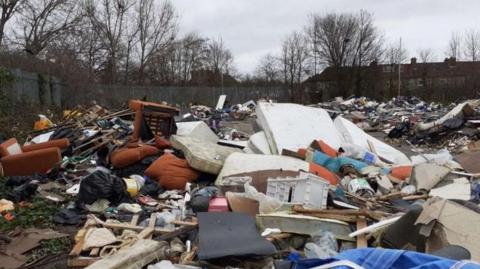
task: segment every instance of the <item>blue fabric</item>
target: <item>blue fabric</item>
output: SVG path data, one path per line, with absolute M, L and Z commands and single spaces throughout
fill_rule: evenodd
M 314 154 L 313 158 L 313 162 L 326 168 L 332 172 L 337 173 L 339 172 L 340 168 L 344 165 L 351 165 L 358 171 L 369 165 L 361 161 L 346 157 L 341 157 L 333 158 L 319 151 L 315 151 Z
M 333 258 L 324 260 L 318 259 L 309 259 L 296 262 L 292 268 L 297 269 L 306 269 L 340 260 L 349 260 L 367 269 L 387 268 L 394 269 L 476 269 L 480 269 L 480 265 L 473 262 L 451 260 L 427 254 L 411 251 L 374 248 L 361 248 L 363 249 L 346 250 Z M 350 267 L 340 266 L 342 267 L 334 267 L 341 269 Z

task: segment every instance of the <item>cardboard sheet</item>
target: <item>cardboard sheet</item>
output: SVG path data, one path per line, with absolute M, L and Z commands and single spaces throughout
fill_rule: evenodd
M 437 196 L 446 199 L 456 199 L 463 200 L 467 201 L 471 199 L 471 187 L 470 183 L 467 178 L 458 178 L 447 182 L 449 183 L 442 186 L 438 186 L 432 189 L 429 194 L 432 196 Z
M 37 247 L 40 245 L 40 241 L 64 237 L 69 236 L 66 234 L 60 233 L 50 229 L 39 229 L 31 228 L 24 230 L 7 245 L 3 247 L 5 248 L 0 252 L 0 268 L 10 269 L 17 268 L 24 264 L 28 259 L 22 254 Z
M 420 232 L 427 237 L 427 252 L 429 253 L 442 248 L 447 245 L 459 245 L 469 250 L 472 256 L 472 260 L 480 262 L 480 226 L 476 224 L 480 223 L 480 214 L 468 208 L 454 202 L 436 197 L 429 200 L 424 204 L 424 209 L 414 224 L 422 224 Z
M 479 163 L 480 157 L 480 151 L 467 151 L 453 157 L 460 163 L 460 164 L 465 170 L 466 172 L 471 173 L 480 173 L 480 167 Z

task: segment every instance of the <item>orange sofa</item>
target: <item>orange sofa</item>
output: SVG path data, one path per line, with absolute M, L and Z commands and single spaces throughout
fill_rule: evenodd
M 14 137 L 0 144 L 0 162 L 3 168 L 3 176 L 20 176 L 31 175 L 35 173 L 45 173 L 51 169 L 62 160 L 61 149 L 66 149 L 69 145 L 69 139 L 61 139 L 35 144 L 23 146 L 20 145 Z

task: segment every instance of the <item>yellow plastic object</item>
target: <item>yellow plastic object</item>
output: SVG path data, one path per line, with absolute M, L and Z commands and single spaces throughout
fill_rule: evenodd
M 140 188 L 140 187 L 135 179 L 131 178 L 123 178 L 123 179 L 125 183 L 127 188 L 127 192 L 129 193 L 131 197 L 135 197 L 138 195 Z
M 53 127 L 53 124 L 48 118 L 44 117 L 40 117 L 40 120 L 36 121 L 34 125 L 34 130 L 36 131 L 46 129 L 52 127 Z

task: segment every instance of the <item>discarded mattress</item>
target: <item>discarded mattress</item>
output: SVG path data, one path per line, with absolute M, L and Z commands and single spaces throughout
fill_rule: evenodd
M 276 253 L 275 246 L 270 242 L 260 236 L 256 227 L 254 218 L 244 213 L 222 212 L 217 212 L 213 213 L 198 213 L 199 235 L 199 243 L 198 258 L 202 260 L 232 256 L 271 255 Z
M 265 134 L 265 132 L 261 131 L 251 135 L 248 141 L 247 146 L 255 153 L 260 154 L 271 155 L 272 153 L 270 149 L 269 143 Z
M 340 134 L 342 139 L 345 143 L 349 143 L 357 145 L 362 147 L 368 151 L 372 151 L 369 149 L 368 140 L 372 143 L 378 156 L 395 164 L 409 164 L 411 163 L 408 157 L 400 151 L 385 143 L 366 133 L 350 121 L 340 116 L 338 116 L 334 121 L 334 125 Z M 330 145 L 335 148 L 334 145 Z
M 209 128 L 207 124 L 202 121 L 195 121 L 191 122 L 176 122 L 177 128 L 177 135 L 181 136 L 185 136 L 198 139 L 203 141 L 207 141 L 213 143 L 217 143 L 218 139 L 217 135 Z
M 320 108 L 315 108 L 289 103 L 271 103 L 261 102 L 256 106 L 257 121 L 263 130 L 268 141 L 272 154 L 279 154 L 285 149 L 296 151 L 301 148 L 307 148 L 313 140 L 317 140 L 321 139 L 333 147 L 338 148 L 341 142 L 340 136 L 336 130 L 328 113 L 324 110 Z
M 297 171 L 301 170 L 305 171 L 309 171 L 309 163 L 292 157 L 268 155 L 253 154 L 239 153 L 233 153 L 227 157 L 219 174 L 215 183 L 217 185 L 223 185 L 223 178 L 229 176 L 242 173 L 255 172 L 255 171 L 279 169 L 293 171 Z
M 203 172 L 213 174 L 217 174 L 221 171 L 224 161 L 231 154 L 242 150 L 234 148 L 219 145 L 205 141 L 190 137 L 185 137 L 174 135 L 171 139 L 172 146 L 176 149 L 180 150 L 184 153 L 188 163 L 191 167 Z

